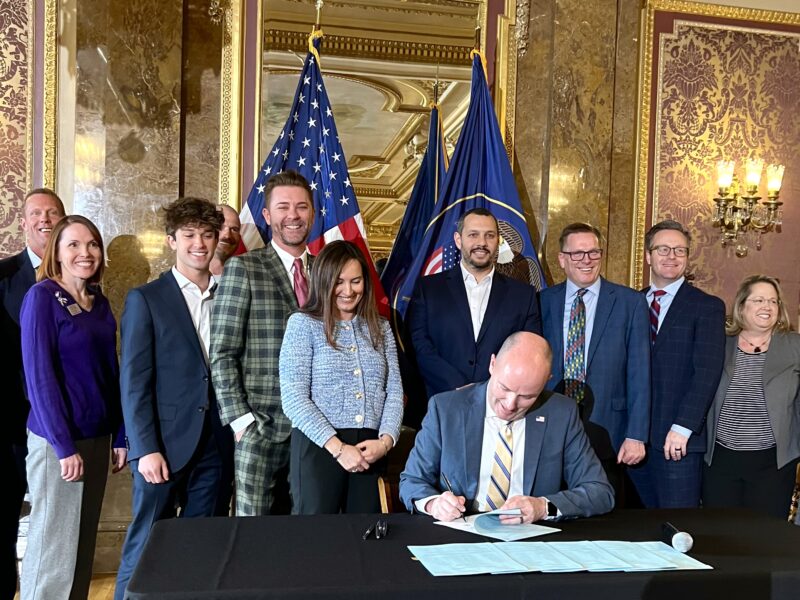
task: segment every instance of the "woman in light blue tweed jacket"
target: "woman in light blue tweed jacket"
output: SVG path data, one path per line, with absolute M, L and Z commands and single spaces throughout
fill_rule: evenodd
M 294 514 L 363 513 L 380 512 L 377 477 L 385 467 L 384 458 L 398 439 L 403 410 L 403 394 L 394 339 L 388 322 L 378 315 L 367 263 L 357 245 L 345 241 L 335 241 L 326 245 L 316 258 L 312 269 L 308 303 L 289 318 L 281 350 L 279 368 L 283 411 L 292 422 L 290 478 Z

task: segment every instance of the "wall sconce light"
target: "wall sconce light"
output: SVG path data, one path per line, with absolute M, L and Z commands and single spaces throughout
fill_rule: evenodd
M 762 234 L 779 229 L 782 223 L 782 212 L 780 207 L 783 203 L 778 200 L 785 167 L 781 165 L 768 165 L 766 169 L 767 175 L 767 200 L 761 203 L 762 198 L 758 196 L 760 183 L 764 169 L 764 160 L 757 158 L 751 158 L 745 161 L 745 176 L 744 193 L 740 193 L 740 185 L 735 173 L 735 161 L 721 160 L 717 162 L 717 174 L 718 196 L 713 199 L 716 205 L 712 220 L 713 226 L 720 229 L 722 246 L 733 245 L 736 257 L 745 257 L 749 251 L 747 238 L 751 232 L 755 234 L 755 246 L 758 251 L 762 248 Z

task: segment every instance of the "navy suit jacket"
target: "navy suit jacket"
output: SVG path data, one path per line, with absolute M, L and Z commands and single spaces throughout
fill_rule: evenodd
M 470 310 L 461 270 L 458 266 L 445 272 L 421 278 L 417 284 L 409 307 L 408 324 L 417 364 L 426 386 L 428 396 L 487 379 L 491 355 L 497 352 L 510 334 L 520 331 L 528 331 L 542 335 L 542 327 L 536 291 L 534 287 L 507 277 L 495 271 L 485 315 L 477 341 L 474 336 Z
M 688 443 L 688 452 L 706 452 L 705 419 L 714 397 L 723 367 L 725 355 L 725 304 L 719 299 L 683 282 L 671 303 L 652 348 L 652 401 L 650 441 L 653 451 L 662 454 L 665 439 L 672 425 L 676 424 L 693 431 Z
M 649 311 L 642 293 L 602 279 L 586 363 L 586 392 L 584 400 L 583 417 L 594 447 L 601 459 L 609 459 L 616 455 L 626 437 L 646 443 L 649 439 L 651 394 L 650 335 Z M 552 376 L 548 384 L 549 389 L 563 389 L 564 351 L 563 327 L 565 306 L 566 284 L 562 283 L 545 290 L 540 294 L 545 336 L 553 351 Z
M 7 400 L 4 412 L 2 431 L 3 438 L 19 445 L 26 445 L 26 424 L 30 407 L 26 394 L 21 352 L 21 341 L 19 321 L 22 302 L 26 293 L 35 283 L 36 275 L 26 248 L 19 254 L 0 260 L 0 331 L 4 348 L 4 359 L 0 361 L 2 372 L 0 379 L 6 387 L 4 394 Z
M 130 461 L 151 453 L 162 452 L 172 473 L 184 467 L 195 452 L 202 433 L 207 411 L 211 411 L 210 417 L 219 421 L 219 416 L 211 382 L 210 370 L 203 353 L 200 340 L 178 284 L 171 272 L 167 271 L 158 279 L 128 292 L 121 320 L 121 394 Z
M 575 402 L 559 394 L 544 391 L 525 417 L 525 441 L 523 495 L 546 498 L 557 507 L 564 518 L 602 514 L 614 509 L 614 493 L 581 424 Z M 473 505 L 478 490 L 485 416 L 487 381 L 467 388 L 437 395 L 430 400 L 428 411 L 400 479 L 400 497 L 410 512 L 415 510 L 414 501 L 442 493 L 447 487 L 442 474 L 446 475 L 452 486 L 453 493 L 465 496 L 468 507 Z

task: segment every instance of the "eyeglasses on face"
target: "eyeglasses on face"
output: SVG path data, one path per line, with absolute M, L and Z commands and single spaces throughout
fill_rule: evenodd
M 561 253 L 570 257 L 571 261 L 575 262 L 579 262 L 583 260 L 587 255 L 590 260 L 596 260 L 600 259 L 603 255 L 603 249 L 592 249 L 587 251 L 561 251 Z
M 672 253 L 677 257 L 682 258 L 688 256 L 689 248 L 681 246 L 677 247 L 672 247 L 664 245 L 658 245 L 651 248 L 650 249 L 651 252 L 655 252 L 657 255 L 665 257 Z
M 760 307 L 766 305 L 776 307 L 780 305 L 780 303 L 777 299 L 771 298 L 756 297 L 754 298 L 747 298 L 746 301 L 751 303 L 756 306 Z

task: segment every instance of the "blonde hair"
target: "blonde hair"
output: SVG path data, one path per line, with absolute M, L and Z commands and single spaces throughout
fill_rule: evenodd
M 778 319 L 772 331 L 785 332 L 792 329 L 787 308 L 783 298 L 783 294 L 778 279 L 765 275 L 758 274 L 749 276 L 742 281 L 739 287 L 735 297 L 729 324 L 726 327 L 726 333 L 731 336 L 739 334 L 745 327 L 744 321 L 742 313 L 743 307 L 751 292 L 753 286 L 758 283 L 765 283 L 770 285 L 775 289 L 778 301 Z
M 96 272 L 86 283 L 93 285 L 99 284 L 103 276 L 105 265 L 105 250 L 101 234 L 95 225 L 88 218 L 78 215 L 70 215 L 59 220 L 52 230 L 43 254 L 42 263 L 37 273 L 37 281 L 42 281 L 46 279 L 59 279 L 62 275 L 62 269 L 61 264 L 58 260 L 58 246 L 64 230 L 69 226 L 75 224 L 81 224 L 89 230 L 101 250 L 101 259 Z

